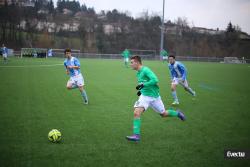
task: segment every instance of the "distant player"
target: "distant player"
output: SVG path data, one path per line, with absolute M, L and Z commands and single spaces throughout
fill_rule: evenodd
M 53 55 L 52 49 L 50 49 L 52 48 L 48 49 L 47 53 L 48 57 L 52 57 Z
M 175 61 L 175 56 L 171 54 L 171 55 L 168 56 L 168 60 L 169 62 L 168 66 L 170 71 L 171 77 L 171 87 L 172 95 L 174 99 L 174 103 L 173 101 L 172 105 L 178 105 L 179 103 L 178 96 L 177 98 L 176 88 L 178 84 L 179 84 L 184 87 L 184 89 L 192 95 L 194 96 L 196 95 L 195 91 L 192 90 L 189 86 L 187 80 L 187 71 L 185 67 L 181 62 Z
M 167 51 L 163 49 L 160 53 L 161 58 L 162 56 L 162 61 L 165 62 L 163 61 L 167 61 L 168 57 L 168 52 Z
M 130 141 L 139 141 L 140 139 L 140 128 L 141 122 L 140 118 L 141 114 L 147 110 L 149 106 L 150 107 L 155 111 L 161 115 L 163 117 L 177 117 L 181 119 L 181 120 L 185 120 L 185 117 L 183 113 L 179 111 L 171 110 L 173 109 L 167 110 L 166 111 L 162 101 L 159 93 L 158 80 L 157 76 L 147 67 L 142 65 L 141 58 L 139 56 L 135 56 L 131 57 L 131 68 L 137 71 L 137 76 L 138 84 L 136 87 L 137 91 L 138 90 L 137 94 L 139 97 L 138 101 L 135 102 L 134 106 L 134 110 L 133 131 L 133 135 L 131 136 L 126 136 L 126 139 Z
M 125 68 L 126 67 L 128 67 L 129 58 L 131 54 L 129 50 L 127 49 L 125 49 L 122 53 L 122 55 L 124 59 Z
M 71 49 L 65 49 L 64 53 L 65 53 L 66 58 L 64 62 L 64 65 L 66 69 L 66 73 L 71 76 L 67 83 L 67 89 L 71 90 L 69 89 L 79 88 L 80 91 L 83 98 L 84 104 L 88 104 L 88 97 L 86 92 L 84 88 L 84 79 L 80 71 L 80 64 L 79 60 L 71 55 Z
M 2 46 L 1 50 L 4 62 L 5 65 L 7 62 L 8 50 L 3 43 Z

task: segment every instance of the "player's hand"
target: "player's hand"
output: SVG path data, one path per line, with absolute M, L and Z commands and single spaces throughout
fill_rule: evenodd
M 136 90 L 140 90 L 145 86 L 142 84 L 140 84 L 136 86 Z
M 140 96 L 141 94 L 141 92 L 139 90 L 137 93 L 137 96 Z

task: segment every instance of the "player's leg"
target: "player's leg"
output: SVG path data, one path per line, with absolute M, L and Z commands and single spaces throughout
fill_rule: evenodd
M 148 104 L 149 104 L 148 98 L 142 95 L 141 95 L 138 101 L 135 103 L 134 107 L 134 111 L 133 128 L 133 135 L 129 136 L 126 136 L 126 139 L 130 141 L 139 141 L 140 139 L 140 129 L 141 121 L 140 117 L 143 112 L 148 108 Z
M 133 127 L 133 135 L 130 136 L 126 136 L 126 139 L 132 141 L 139 141 L 140 139 L 140 131 L 141 121 L 140 117 L 144 110 L 144 108 L 142 107 L 137 107 L 139 108 L 135 108 L 134 111 Z
M 169 109 L 159 115 L 163 116 L 161 117 L 177 117 L 183 121 L 187 120 L 186 119 L 184 113 L 179 110 Z
M 163 63 L 167 61 L 167 57 L 165 56 L 163 56 L 162 59 Z
M 88 104 L 89 101 L 88 98 L 86 91 L 84 88 L 84 80 L 81 74 L 77 79 L 76 82 L 77 80 L 76 84 L 77 82 L 77 86 L 78 86 L 81 93 L 82 99 L 83 97 L 84 104 Z
M 171 84 L 171 90 L 172 96 L 174 100 L 175 101 L 171 104 L 174 105 L 178 105 L 179 104 L 179 100 L 178 99 L 176 90 L 178 83 L 177 79 L 174 78 Z
M 68 81 L 66 86 L 68 90 L 78 88 L 78 87 L 75 82 L 74 82 L 72 78 L 71 77 Z
M 128 60 L 129 62 L 128 58 L 126 58 L 124 59 L 125 63 L 125 67 L 128 67 Z
M 82 99 L 83 97 L 84 104 L 88 104 L 89 100 L 88 102 L 88 98 L 85 88 L 84 90 L 84 86 L 79 86 L 79 89 L 81 93 Z
M 182 120 L 184 121 L 185 119 L 185 117 L 183 113 L 179 110 L 170 109 L 166 110 L 165 109 L 164 105 L 160 97 L 158 98 L 152 102 L 151 101 L 150 107 L 155 111 L 161 115 L 163 117 L 177 117 Z
M 185 81 L 178 82 L 184 87 L 185 90 L 193 96 L 196 96 L 195 90 L 194 92 L 191 88 L 192 87 L 189 87 L 187 80 L 183 80 Z
M 7 62 L 7 54 L 3 54 L 4 64 L 8 63 Z
M 126 68 L 126 58 L 124 58 L 124 64 Z

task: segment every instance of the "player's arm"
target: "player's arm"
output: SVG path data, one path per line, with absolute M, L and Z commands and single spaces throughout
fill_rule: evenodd
M 64 62 L 64 64 L 66 71 L 67 76 L 69 74 L 69 70 L 67 64 L 66 66 L 66 62 Z
M 149 86 L 156 85 L 159 81 L 157 77 L 151 70 L 147 70 L 146 72 L 145 70 L 145 75 L 148 76 L 146 77 L 150 79 L 146 82 L 141 83 L 138 85 L 136 87 L 137 90 L 141 90 L 143 87 L 147 87 Z M 136 94 L 139 96 L 138 93 L 140 93 L 140 91 Z
M 171 80 L 173 80 L 174 76 L 174 71 L 169 64 L 169 68 Z
M 121 53 L 122 57 L 124 57 L 124 51 Z
M 68 69 L 80 69 L 80 66 L 68 66 Z
M 148 81 L 143 83 L 144 87 L 155 85 L 159 82 L 158 78 L 157 77 L 151 70 L 147 70 L 146 72 L 145 70 L 145 75 L 150 79 Z
M 186 78 L 187 73 L 186 69 L 184 65 L 179 63 L 177 66 L 178 66 L 179 69 L 180 67 L 182 74 L 182 79 L 183 81 L 187 79 Z
M 131 56 L 131 52 L 129 50 L 128 52 L 128 57 L 130 57 Z
M 78 59 L 75 59 L 74 61 L 74 65 L 72 66 L 68 66 L 69 69 L 80 69 L 80 63 Z
M 80 63 L 78 59 L 75 59 L 74 61 L 74 65 L 76 65 L 72 67 L 75 69 L 80 69 Z

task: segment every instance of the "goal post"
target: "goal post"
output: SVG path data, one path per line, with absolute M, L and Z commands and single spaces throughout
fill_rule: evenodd
M 26 57 L 42 58 L 47 58 L 47 49 L 45 48 L 21 48 L 21 58 Z
M 152 58 L 156 57 L 156 52 L 157 54 L 156 50 L 150 50 L 136 49 L 128 49 L 132 55 L 138 55 L 145 58 Z
M 59 57 L 63 58 L 65 57 L 64 54 L 64 50 L 66 49 L 58 49 L 48 48 L 50 49 L 46 48 L 21 48 L 21 58 L 23 57 L 27 57 L 42 58 L 55 57 Z M 80 50 L 76 49 L 71 49 L 72 56 L 76 57 L 80 57 Z
M 244 62 L 240 61 L 237 57 L 224 57 L 224 63 L 235 64 L 240 64 Z
M 53 49 L 52 47 L 51 51 L 52 49 L 52 57 L 57 57 L 64 58 L 65 57 L 64 53 L 65 49 Z M 71 49 L 71 52 L 72 56 L 79 58 L 80 58 L 80 53 L 81 53 L 79 49 Z

